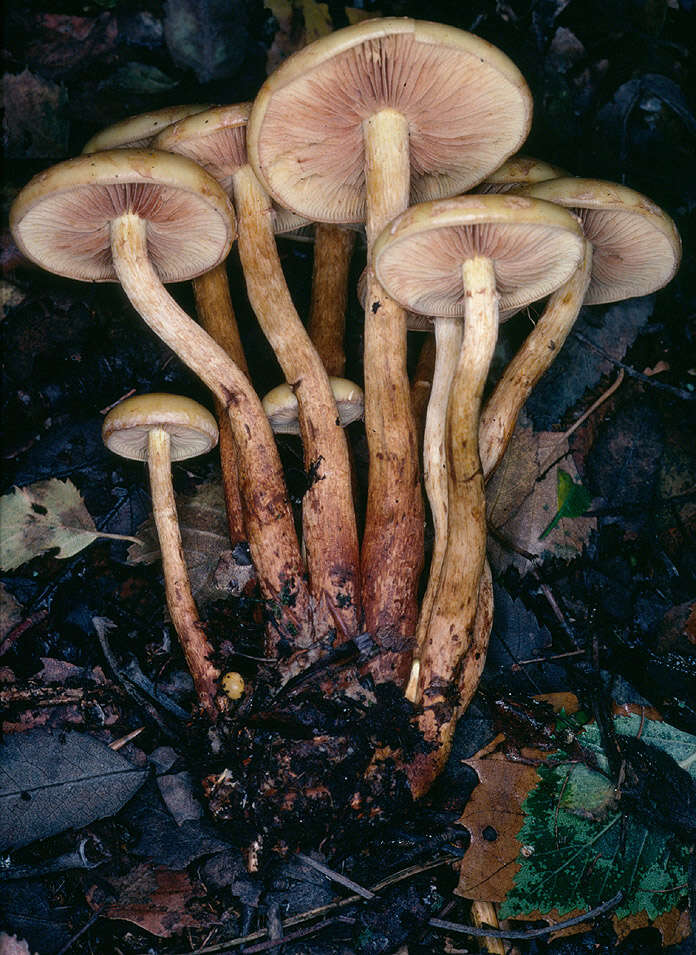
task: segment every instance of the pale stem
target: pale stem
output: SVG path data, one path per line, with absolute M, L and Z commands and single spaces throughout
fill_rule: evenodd
M 436 358 L 431 392 L 426 415 L 423 450 L 423 481 L 432 516 L 434 532 L 433 548 L 427 587 L 422 601 L 416 634 L 415 655 L 419 656 L 425 637 L 447 544 L 448 508 L 448 486 L 446 444 L 446 427 L 448 400 L 462 345 L 463 323 L 460 318 L 437 317 L 435 321 Z
M 150 481 L 154 520 L 160 545 L 167 606 L 172 622 L 180 641 L 201 707 L 214 720 L 220 713 L 216 700 L 220 673 L 211 662 L 212 649 L 201 623 L 191 589 L 181 541 L 171 474 L 170 435 L 164 429 L 156 428 L 149 432 L 147 459 Z
M 369 456 L 369 471 L 365 528 L 361 558 L 365 626 L 384 650 L 372 672 L 377 680 L 393 680 L 402 685 L 407 681 L 418 610 L 417 591 L 423 560 L 424 515 L 419 476 L 418 448 L 406 367 L 406 324 L 404 311 L 386 295 L 374 276 L 371 259 L 375 237 L 393 218 L 407 208 L 409 199 L 409 154 L 408 123 L 402 115 L 387 108 L 364 122 L 368 257 L 364 343 L 365 422 Z
M 462 348 L 451 390 L 447 414 L 448 525 L 447 546 L 428 628 L 422 651 L 417 699 L 424 705 L 418 721 L 425 738 L 436 746 L 428 760 L 429 770 L 415 789 L 421 793 L 426 791 L 446 761 L 456 721 L 456 706 L 452 704 L 458 688 L 458 678 L 474 636 L 479 587 L 485 560 L 486 532 L 484 484 L 478 450 L 478 434 L 481 399 L 498 332 L 498 311 L 494 270 L 490 258 L 478 257 L 463 262 L 462 277 L 465 294 L 465 320 Z
M 230 295 L 226 266 L 224 262 L 208 272 L 194 279 L 193 286 L 199 322 L 215 342 L 221 346 L 242 372 L 249 378 L 248 369 Z M 237 453 L 226 407 L 216 397 L 215 404 L 219 427 L 219 451 L 222 479 L 228 522 L 229 537 L 233 548 L 246 539 L 242 504 L 239 487 Z
M 250 303 L 259 323 L 277 358 L 284 375 L 297 396 L 299 422 L 309 486 L 303 498 L 302 517 L 311 592 L 316 602 L 315 629 L 320 637 L 337 628 L 337 640 L 350 639 L 360 631 L 360 591 L 357 529 L 351 489 L 347 443 L 339 418 L 327 374 L 294 307 L 282 270 L 272 229 L 271 202 L 248 165 L 233 174 L 234 200 L 238 218 L 238 245 Z
M 315 230 L 312 288 L 308 326 L 309 336 L 329 376 L 344 377 L 345 368 L 344 333 L 351 257 L 356 237 L 356 231 L 331 224 L 316 223 Z
M 227 409 L 240 463 L 240 486 L 250 550 L 263 596 L 272 604 L 280 632 L 290 639 L 298 632 L 305 635 L 311 631 L 309 596 L 303 577 L 303 567 L 279 457 L 270 426 L 259 400 L 242 371 L 196 322 L 186 314 L 164 288 L 148 257 L 145 220 L 134 214 L 124 214 L 111 223 L 111 246 L 115 270 L 130 301 L 149 326 L 200 378 Z M 267 648 L 269 654 L 275 652 L 275 636 Z
M 573 327 L 581 308 L 591 278 L 592 246 L 586 241 L 584 259 L 569 280 L 550 297 L 541 317 L 505 370 L 484 408 L 481 417 L 479 433 L 480 452 L 484 476 L 487 480 L 500 462 L 513 434 L 519 414 L 537 382 L 552 363 Z

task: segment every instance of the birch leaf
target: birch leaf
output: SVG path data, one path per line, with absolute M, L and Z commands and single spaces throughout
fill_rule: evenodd
M 0 498 L 0 525 L 2 532 L 0 543 L 0 567 L 6 571 L 12 570 L 35 557 L 57 548 L 56 556 L 60 558 L 72 557 L 99 537 L 134 541 L 138 542 L 136 538 L 98 532 L 79 491 L 70 480 L 49 479 L 21 488 L 17 488 Z

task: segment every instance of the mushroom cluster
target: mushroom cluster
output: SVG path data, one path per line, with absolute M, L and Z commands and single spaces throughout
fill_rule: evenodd
M 54 273 L 88 281 L 118 281 L 145 322 L 208 387 L 218 417 L 222 471 L 232 545 L 247 540 L 267 612 L 265 656 L 275 661 L 276 689 L 351 644 L 359 661 L 354 677 L 364 685 L 394 684 L 410 703 L 410 728 L 421 744 L 389 755 L 403 768 L 414 799 L 427 792 L 446 760 L 456 722 L 474 693 L 484 664 L 493 608 L 491 576 L 486 560 L 485 482 L 502 458 L 523 404 L 567 337 L 582 305 L 651 293 L 671 280 L 680 262 L 680 239 L 670 218 L 648 199 L 623 186 L 572 177 L 551 164 L 518 154 L 531 127 L 532 99 L 522 74 L 505 54 L 471 33 L 434 23 L 391 18 L 368 20 L 329 35 L 291 56 L 267 79 L 253 104 L 178 107 L 124 121 L 89 140 L 83 155 L 38 174 L 16 198 L 10 228 L 26 257 Z M 192 674 L 201 709 L 211 720 L 230 719 L 248 687 L 237 673 L 224 677 L 191 596 L 176 520 L 168 462 L 213 447 L 219 431 L 211 414 L 183 398 L 140 395 L 116 407 L 104 422 L 104 439 L 112 451 L 148 461 L 169 611 Z M 251 381 L 232 307 L 225 260 L 236 239 L 251 308 L 279 363 L 286 382 L 261 401 Z M 311 314 L 306 328 L 288 291 L 273 233 L 314 225 L 315 252 Z M 363 391 L 345 380 L 344 330 L 350 259 L 363 228 L 367 251 L 361 298 L 364 303 Z M 484 405 L 483 396 L 500 322 L 541 298 L 547 300 L 541 317 Z M 296 529 L 273 432 L 299 434 L 308 478 L 299 535 Z M 344 425 L 364 414 L 369 463 L 362 541 L 354 499 L 355 475 Z M 187 316 L 165 289 L 165 283 L 193 279 L 199 322 Z M 430 331 L 413 381 L 408 380 L 406 355 L 408 327 Z M 421 600 L 426 496 L 433 522 L 434 547 Z

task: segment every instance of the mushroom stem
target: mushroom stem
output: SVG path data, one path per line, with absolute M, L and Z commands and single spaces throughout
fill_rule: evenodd
M 268 652 L 274 652 L 281 634 L 288 637 L 311 631 L 309 596 L 303 578 L 303 566 L 284 483 L 281 466 L 271 429 L 258 398 L 240 369 L 200 326 L 185 313 L 164 288 L 148 257 L 146 223 L 140 216 L 128 213 L 114 219 L 111 226 L 111 247 L 115 271 L 130 301 L 149 326 L 201 379 L 227 409 L 240 463 L 241 494 L 244 505 L 249 546 L 263 596 L 273 604 L 277 627 L 271 634 Z
M 213 720 L 221 714 L 216 700 L 220 673 L 211 661 L 212 649 L 201 623 L 192 593 L 184 557 L 176 510 L 171 471 L 170 436 L 165 429 L 155 428 L 149 432 L 147 458 L 154 517 L 161 551 L 166 600 L 173 625 L 178 635 L 201 706 Z
M 435 338 L 433 334 L 427 334 L 420 351 L 416 368 L 411 382 L 410 397 L 418 438 L 418 446 L 422 447 L 427 409 L 433 384 L 436 355 Z
M 488 257 L 472 257 L 462 264 L 462 277 L 465 295 L 465 319 L 462 347 L 449 399 L 446 427 L 448 486 L 448 520 L 447 547 L 421 657 L 417 699 L 424 704 L 418 722 L 426 740 L 434 745 L 418 778 L 411 783 L 416 796 L 426 792 L 446 762 L 458 712 L 458 684 L 461 670 L 474 637 L 479 588 L 485 562 L 486 532 L 484 483 L 478 449 L 479 414 L 482 394 L 498 334 L 498 309 L 493 264 Z
M 357 530 L 350 481 L 350 469 L 346 439 L 341 427 L 327 374 L 296 312 L 284 278 L 272 229 L 271 202 L 247 164 L 233 173 L 234 199 L 238 220 L 238 243 L 249 299 L 258 321 L 276 356 L 286 379 L 296 392 L 306 468 L 311 483 L 303 498 L 303 536 L 306 547 L 311 591 L 317 602 L 315 628 L 319 634 L 335 629 L 337 620 L 340 636 L 349 639 L 359 632 L 360 610 L 359 567 Z
M 194 279 L 193 284 L 197 312 L 200 323 L 217 344 L 221 346 L 242 372 L 249 378 L 247 365 L 230 295 L 226 266 L 224 262 L 208 272 Z M 219 450 L 222 480 L 227 512 L 229 536 L 233 548 L 246 539 L 239 485 L 237 455 L 226 406 L 216 398 L 215 408 L 219 426 Z
M 479 430 L 480 455 L 485 480 L 489 478 L 502 459 L 516 425 L 518 415 L 539 379 L 552 363 L 575 323 L 591 279 L 592 259 L 592 245 L 586 241 L 584 259 L 569 280 L 550 297 L 541 317 L 505 370 L 482 412 Z
M 433 547 L 427 587 L 422 602 L 416 632 L 415 653 L 417 657 L 423 646 L 433 604 L 439 583 L 443 560 L 447 545 L 448 511 L 448 483 L 446 446 L 446 427 L 448 400 L 453 379 L 462 347 L 463 324 L 460 318 L 437 317 L 434 323 L 434 334 L 436 345 L 436 356 L 432 387 L 426 415 L 423 450 L 423 480 L 430 507 L 434 531 Z M 413 700 L 413 680 L 409 680 L 406 694 L 407 698 Z
M 329 376 L 343 377 L 345 370 L 344 333 L 350 263 L 356 236 L 356 231 L 330 224 L 316 223 L 315 228 L 314 257 L 311 300 L 308 324 L 308 333 Z
M 406 367 L 406 312 L 387 296 L 374 275 L 371 258 L 375 238 L 394 217 L 407 208 L 409 199 L 409 166 L 408 123 L 401 113 L 386 108 L 363 122 L 366 176 L 368 261 L 364 345 L 365 422 L 369 454 L 369 471 L 365 525 L 362 549 L 363 602 L 366 628 L 383 648 L 394 638 L 413 638 L 418 613 L 417 588 L 423 561 L 424 512 L 419 479 L 418 449 Z M 373 672 L 377 680 L 392 680 L 403 685 L 408 677 L 412 647 L 401 642 L 378 658 Z

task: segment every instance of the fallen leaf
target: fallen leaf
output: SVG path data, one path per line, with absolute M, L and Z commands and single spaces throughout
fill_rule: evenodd
M 0 955 L 32 955 L 26 941 L 20 940 L 15 936 L 10 936 L 4 932 L 0 932 Z
M 136 62 L 131 62 L 117 70 L 106 79 L 99 84 L 99 90 L 107 89 L 153 96 L 174 89 L 179 85 L 178 81 L 169 76 L 155 66 Z
M 515 565 L 523 574 L 531 565 L 531 557 L 545 554 L 570 559 L 581 551 L 596 523 L 594 518 L 558 515 L 562 502 L 559 493 L 571 496 L 570 511 L 575 515 L 577 498 L 585 502 L 584 488 L 573 492 L 578 474 L 566 437 L 554 432 L 534 432 L 522 415 L 503 460 L 487 486 L 487 503 L 488 521 L 495 533 L 489 536 L 489 556 L 492 564 L 498 572 Z M 501 539 L 509 544 L 503 547 Z
M 40 14 L 32 20 L 32 39 L 25 53 L 28 64 L 40 70 L 43 75 L 63 75 L 73 68 L 86 71 L 92 63 L 99 62 L 101 67 L 114 53 L 119 39 L 118 21 L 115 15 L 106 12 L 94 17 L 84 17 L 55 13 Z
M 6 588 L 4 584 L 0 582 L 0 640 L 4 638 L 23 618 L 23 607 L 16 599 Z
M 199 882 L 194 882 L 185 871 L 172 871 L 163 867 L 154 867 L 149 862 L 137 866 L 120 878 L 111 878 L 109 883 L 117 896 L 117 901 L 108 904 L 99 912 L 102 917 L 127 920 L 155 936 L 167 938 L 180 933 L 187 928 L 205 928 L 215 924 L 214 915 L 201 906 L 194 908 L 192 901 L 206 894 Z M 87 901 L 95 908 L 101 904 L 101 896 L 98 889 L 94 888 L 88 893 Z
M 145 780 L 147 773 L 135 767 L 123 756 L 92 736 L 75 732 L 57 733 L 40 729 L 7 736 L 0 748 L 0 850 L 14 849 L 72 828 L 78 829 L 96 820 L 113 815 L 129 800 Z
M 246 7 L 238 0 L 165 0 L 164 32 L 166 43 L 173 60 L 178 66 L 193 70 L 200 83 L 207 83 L 214 79 L 233 75 L 243 63 L 247 50 L 249 40 Z
M 66 111 L 67 103 L 67 93 L 65 87 L 52 82 L 25 69 L 21 74 L 6 74 L 3 79 L 3 97 L 5 109 L 3 124 L 3 137 L 6 158 L 60 158 L 68 155 L 69 139 L 69 122 Z M 3 302 L 3 311 L 6 304 L 17 304 L 16 297 L 14 301 Z
M 296 51 L 333 31 L 333 22 L 328 4 L 311 0 L 266 0 L 264 5 L 272 14 L 278 26 L 267 54 L 266 70 L 269 75 L 289 56 Z M 372 18 L 381 16 L 378 11 L 367 11 L 346 6 L 345 13 L 350 25 Z
M 211 482 L 200 486 L 193 494 L 177 496 L 176 505 L 184 552 L 193 594 L 200 606 L 204 606 L 215 600 L 234 595 L 239 595 L 254 576 L 252 563 L 239 563 L 230 549 L 229 533 L 221 482 Z M 134 545 L 128 549 L 128 562 L 151 564 L 160 559 L 160 548 L 152 515 L 138 529 L 138 539 L 143 541 L 143 546 Z
M 557 511 L 551 521 L 540 535 L 538 540 L 545 540 L 563 518 L 576 518 L 582 516 L 588 508 L 591 502 L 591 494 L 580 484 L 576 484 L 569 473 L 558 467 L 557 472 Z
M 3 530 L 0 546 L 0 565 L 4 571 L 11 570 L 47 551 L 57 548 L 56 556 L 60 558 L 71 557 L 100 537 L 138 542 L 134 537 L 98 532 L 79 491 L 70 480 L 49 479 L 21 488 L 17 488 L 0 498 L 0 525 Z

